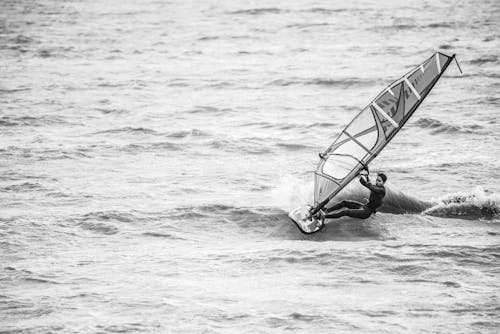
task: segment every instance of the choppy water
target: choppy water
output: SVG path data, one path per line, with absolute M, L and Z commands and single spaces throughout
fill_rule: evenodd
M 121 332 L 180 333 L 383 332 L 496 333 L 500 326 L 500 134 L 500 5 L 498 1 L 388 1 L 381 5 L 375 1 L 332 2 L 328 1 L 105 1 L 4 1 L 0 5 L 0 333 L 106 333 Z M 370 168 L 387 172 L 389 192 L 383 211 L 366 221 L 342 219 L 312 237 L 302 236 L 287 217 L 287 210 L 310 199 L 317 154 L 325 148 L 345 124 L 385 86 L 438 49 L 458 56 L 465 74 L 461 76 L 453 63 L 413 118 Z M 356 183 L 342 195 L 361 199 L 367 195 Z

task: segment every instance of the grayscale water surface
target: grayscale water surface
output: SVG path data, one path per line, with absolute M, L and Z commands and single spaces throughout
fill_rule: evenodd
M 0 4 L 0 333 L 9 333 L 331 333 L 498 333 L 500 326 L 500 19 L 500 1 L 473 1 L 174 1 L 2 0 Z M 303 236 L 286 216 L 289 210 L 312 199 L 312 172 L 319 156 L 351 118 L 385 86 L 437 51 L 457 55 L 465 75 L 461 76 L 454 62 L 410 121 L 370 167 L 387 173 L 389 193 L 382 211 L 366 221 L 339 219 L 314 236 Z M 360 199 L 368 195 L 356 181 L 342 196 Z

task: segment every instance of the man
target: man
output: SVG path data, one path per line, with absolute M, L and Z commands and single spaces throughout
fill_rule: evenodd
M 370 196 L 367 204 L 363 204 L 359 202 L 345 200 L 325 210 L 326 212 L 320 209 L 318 218 L 324 223 L 325 218 L 339 218 L 345 216 L 356 218 L 365 219 L 369 217 L 382 205 L 385 194 L 385 187 L 384 187 L 387 177 L 384 173 L 378 173 L 375 186 L 370 182 L 367 168 L 360 173 L 360 180 L 361 184 L 370 190 Z

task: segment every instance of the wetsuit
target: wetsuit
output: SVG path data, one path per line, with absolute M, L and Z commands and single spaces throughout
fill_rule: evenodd
M 330 208 L 325 211 L 326 215 L 325 218 L 337 218 L 345 216 L 356 218 L 365 219 L 371 216 L 372 213 L 376 212 L 377 208 L 381 206 L 385 195 L 385 186 L 380 186 L 374 185 L 370 183 L 368 176 L 366 176 L 366 181 L 362 176 L 360 179 L 361 184 L 366 187 L 370 190 L 370 195 L 369 200 L 367 204 L 363 204 L 359 202 L 345 200 L 341 202 L 336 204 Z M 329 213 L 337 210 L 341 210 L 340 211 Z

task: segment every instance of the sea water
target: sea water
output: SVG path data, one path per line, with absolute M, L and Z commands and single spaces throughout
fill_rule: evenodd
M 2 0 L 0 10 L 0 333 L 351 333 L 497 333 L 500 326 L 500 59 L 500 3 L 496 1 L 213 1 L 174 1 Z M 312 201 L 313 173 L 319 156 L 360 109 L 367 105 L 385 86 L 437 51 L 457 55 L 463 76 L 453 62 L 414 116 L 370 166 L 373 173 L 383 170 L 388 176 L 388 195 L 380 212 L 364 221 L 345 218 L 330 222 L 319 234 L 303 236 L 288 218 L 288 210 Z M 369 193 L 355 181 L 340 197 L 363 200 Z

